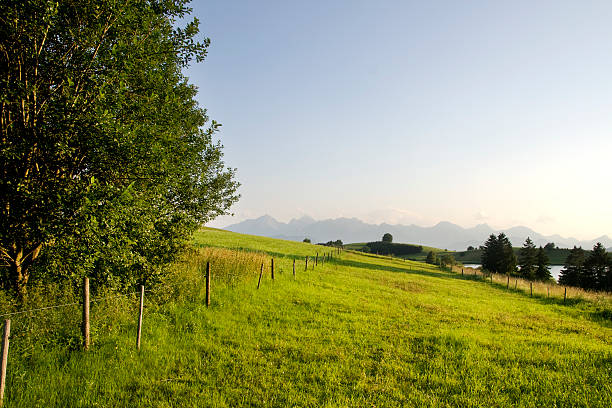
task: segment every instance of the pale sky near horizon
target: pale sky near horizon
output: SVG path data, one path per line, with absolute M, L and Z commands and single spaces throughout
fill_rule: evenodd
M 369 222 L 432 225 L 445 220 L 467 227 L 485 222 L 499 229 L 523 224 L 539 232 L 588 239 L 612 233 L 610 160 L 612 156 L 612 1 L 262 1 L 194 1 L 192 5 L 203 35 L 212 38 L 208 58 L 188 70 L 189 81 L 199 87 L 199 101 L 212 118 L 224 124 L 219 135 L 224 147 L 226 165 L 236 167 L 242 198 L 233 208 L 236 217 L 222 217 L 208 225 L 222 226 L 267 214 L 284 221 L 307 214 L 315 218 L 357 217 Z

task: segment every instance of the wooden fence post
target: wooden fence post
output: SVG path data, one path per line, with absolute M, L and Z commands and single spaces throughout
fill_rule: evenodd
M 316 253 L 315 262 L 315 266 L 319 265 L 318 264 L 318 252 Z
M 8 355 L 10 332 L 10 328 L 11 320 L 7 319 L 4 324 L 1 359 L 0 364 L 0 407 L 3 403 L 6 379 L 6 371 L 7 367 Z
M 141 341 L 142 325 L 143 318 L 144 296 L 144 285 L 140 285 L 140 300 L 139 315 L 138 319 L 137 340 L 137 349 L 140 350 Z
M 305 271 L 307 271 L 308 263 L 308 256 L 306 256 L 305 261 Z
M 210 262 L 207 262 L 206 267 L 206 306 L 208 307 L 210 306 L 211 286 L 210 287 L 211 281 L 211 277 Z
M 260 272 L 257 288 L 258 290 L 260 287 L 260 285 L 263 273 L 263 269 L 264 265 L 262 261 Z
M 295 259 L 293 259 L 293 276 L 295 280 Z
M 273 281 L 274 279 L 274 258 L 272 258 L 271 261 L 271 277 Z
M 533 295 L 533 283 L 534 282 L 530 281 L 530 297 L 534 296 Z
M 515 279 L 515 291 L 517 289 L 518 279 Z
M 464 276 L 464 270 L 462 267 L 461 272 L 462 276 Z
M 84 350 L 88 350 L 90 343 L 90 301 L 89 280 L 86 276 L 83 281 L 83 301 L 82 320 L 82 324 L 83 346 Z
M 564 287 L 564 304 L 566 303 L 567 293 L 567 289 L 568 288 Z
M 509 282 L 510 276 L 508 273 L 507 280 L 507 289 L 509 289 Z

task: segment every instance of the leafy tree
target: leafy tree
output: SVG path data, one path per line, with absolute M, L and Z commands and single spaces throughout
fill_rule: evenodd
M 559 284 L 579 287 L 582 280 L 585 260 L 585 251 L 580 247 L 575 246 L 570 252 L 565 262 L 564 267 L 561 271 L 559 278 Z
M 535 274 L 535 279 L 542 281 L 547 281 L 552 279 L 549 268 L 549 259 L 544 249 L 540 246 L 537 252 L 537 268 Z
M 544 247 L 544 249 L 549 250 L 553 250 L 557 247 L 556 246 L 554 242 L 551 242 L 547 243 Z
M 524 278 L 529 280 L 533 280 L 536 276 L 536 268 L 538 257 L 538 253 L 535 246 L 529 237 L 528 237 L 525 242 L 519 253 L 519 257 L 520 275 Z
M 386 242 L 391 243 L 393 240 L 393 238 L 391 234 L 389 233 L 385 233 L 382 238 L 382 242 Z
M 426 263 L 431 264 L 436 264 L 437 260 L 437 258 L 433 251 L 429 251 L 426 258 Z
M 7 266 L 0 275 L 0 284 L 24 295 L 30 280 L 92 278 L 94 284 L 128 285 L 153 281 L 186 245 L 192 232 L 204 223 L 227 211 L 237 199 L 234 170 L 223 167 L 221 144 L 212 140 L 220 125 L 209 121 L 205 111 L 195 101 L 196 90 L 181 72 L 192 62 L 204 60 L 209 41 L 197 42 L 198 24 L 197 18 L 180 28 L 177 23 L 188 16 L 187 1 L 179 0 L 128 2 L 110 2 L 98 0 L 77 0 L 56 2 L 7 0 L 0 2 L 0 84 L 0 255 Z
M 306 243 L 311 243 L 311 239 L 307 237 L 303 239 L 303 242 Z
M 454 265 L 456 262 L 454 258 L 451 254 L 444 254 L 441 258 L 441 262 L 443 266 L 452 265 Z
M 476 249 L 472 246 L 468 246 L 467 249 L 467 251 L 473 251 Z

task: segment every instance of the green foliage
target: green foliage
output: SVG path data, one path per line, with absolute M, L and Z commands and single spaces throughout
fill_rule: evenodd
M 510 242 L 503 232 L 496 236 L 491 234 L 489 238 L 484 245 L 481 260 L 482 268 L 490 272 L 504 274 L 512 274 L 516 273 L 516 268 L 517 260 Z
M 440 258 L 441 264 L 444 266 L 451 266 L 456 264 L 456 261 L 454 257 L 450 254 L 443 254 Z
M 535 246 L 528 236 L 526 240 L 520 251 L 519 258 L 519 262 L 520 270 L 519 272 L 521 277 L 528 280 L 534 280 L 536 277 L 536 268 L 538 261 L 539 252 L 537 250 Z
M 306 243 L 311 243 L 311 239 L 307 237 L 303 239 L 303 242 Z
M 382 238 L 382 242 L 392 243 L 391 242 L 393 241 L 393 237 L 392 236 L 390 233 L 385 233 Z
M 581 281 L 581 287 L 587 289 L 604 290 L 608 290 L 612 289 L 607 284 L 610 278 L 611 271 L 610 268 L 610 259 L 604 247 L 601 243 L 597 243 L 586 260 Z
M 371 253 L 377 253 L 381 255 L 391 255 L 400 256 L 420 253 L 424 249 L 420 246 L 408 244 L 403 244 L 380 241 L 370 242 L 366 245 L 369 247 Z
M 549 260 L 544 249 L 540 246 L 537 252 L 537 268 L 535 272 L 535 279 L 542 281 L 547 281 L 552 279 L 552 275 L 550 274 L 549 265 Z
M 559 284 L 567 286 L 572 286 L 579 287 L 582 278 L 585 259 L 585 251 L 580 247 L 574 246 L 566 259 L 564 267 L 561 271 L 559 278 Z
M 0 273 L 0 284 L 24 294 L 28 282 L 77 281 L 84 275 L 91 276 L 94 285 L 129 286 L 158 279 L 163 267 L 175 260 L 191 233 L 203 223 L 227 211 L 237 199 L 233 170 L 223 168 L 221 144 L 213 141 L 213 135 L 221 125 L 209 119 L 195 100 L 196 90 L 181 72 L 192 60 L 203 61 L 210 40 L 197 43 L 198 23 L 196 19 L 179 28 L 177 21 L 187 18 L 187 2 L 181 0 L 130 2 L 110 2 L 95 0 L 52 2 L 42 0 L 12 1 L 0 2 L 0 83 L 1 117 L 0 142 L 0 254 L 8 266 Z
M 565 266 L 561 272 L 559 283 L 564 285 L 580 287 L 589 290 L 612 291 L 612 260 L 601 243 L 597 243 L 587 257 L 583 249 L 574 247 L 566 259 Z
M 339 239 L 335 241 L 331 241 L 331 240 L 325 243 L 318 243 L 317 245 L 329 246 L 332 247 L 343 247 L 343 243 L 342 240 Z
M 437 258 L 433 251 L 429 251 L 427 254 L 426 261 L 427 264 L 437 264 Z

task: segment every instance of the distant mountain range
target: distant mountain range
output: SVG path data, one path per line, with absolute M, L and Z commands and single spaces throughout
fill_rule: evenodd
M 255 219 L 251 219 L 225 227 L 226 230 L 242 233 L 298 241 L 302 241 L 306 236 L 314 243 L 340 239 L 345 243 L 360 242 L 368 242 L 380 240 L 383 234 L 388 232 L 392 234 L 394 242 L 418 244 L 452 250 L 464 250 L 469 246 L 477 247 L 483 244 L 490 234 L 503 232 L 507 235 L 514 246 L 522 246 L 526 238 L 530 237 L 536 245 L 544 245 L 552 241 L 559 247 L 566 247 L 581 246 L 585 249 L 591 249 L 597 242 L 601 242 L 611 252 L 612 239 L 606 235 L 585 242 L 574 238 L 565 238 L 558 235 L 545 236 L 534 231 L 527 227 L 519 226 L 501 230 L 497 230 L 486 224 L 481 224 L 471 228 L 463 228 L 449 222 L 441 222 L 431 227 L 424 227 L 413 225 L 368 224 L 356 218 L 340 218 L 317 221 L 307 216 L 292 220 L 287 223 L 279 222 L 269 215 L 265 215 Z

